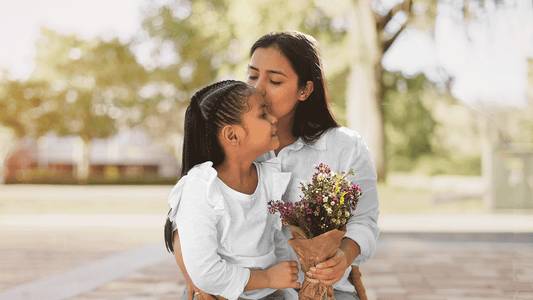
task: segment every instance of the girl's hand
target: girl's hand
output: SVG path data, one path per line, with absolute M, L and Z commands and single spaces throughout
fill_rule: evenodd
M 296 288 L 300 288 L 300 283 L 297 282 L 298 278 L 298 263 L 295 261 L 285 261 L 271 267 L 266 270 L 266 274 L 268 282 L 268 287 L 274 289 Z
M 343 276 L 346 270 L 350 266 L 347 262 L 345 252 L 338 248 L 336 254 L 331 258 L 311 269 L 305 275 L 310 278 L 317 279 L 322 283 L 328 285 L 332 285 L 340 280 Z

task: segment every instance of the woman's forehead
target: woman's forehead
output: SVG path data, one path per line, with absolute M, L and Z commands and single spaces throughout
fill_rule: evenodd
M 253 53 L 249 67 L 251 69 L 255 69 L 261 71 L 271 71 L 275 73 L 280 72 L 284 73 L 283 71 L 287 72 L 288 70 L 292 71 L 292 67 L 289 61 L 281 51 L 273 47 L 267 48 L 257 48 Z

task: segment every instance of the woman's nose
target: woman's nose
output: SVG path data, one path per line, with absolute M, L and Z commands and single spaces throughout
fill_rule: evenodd
M 263 96 L 265 95 L 265 91 L 266 91 L 263 84 L 261 83 L 261 79 L 260 81 L 259 79 L 255 81 L 254 85 L 253 85 L 255 89 L 259 90 Z

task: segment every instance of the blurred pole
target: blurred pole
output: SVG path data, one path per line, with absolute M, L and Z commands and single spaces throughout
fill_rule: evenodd
M 75 174 L 74 174 L 80 183 L 84 183 L 87 181 L 89 174 L 89 145 L 82 138 L 78 136 L 75 140 L 73 150 L 73 160 L 75 164 Z

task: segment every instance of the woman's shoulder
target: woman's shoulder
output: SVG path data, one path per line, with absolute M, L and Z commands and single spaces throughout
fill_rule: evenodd
M 291 172 L 285 172 L 281 171 L 281 165 L 279 159 L 274 159 L 269 161 L 263 162 L 255 162 L 262 177 L 262 178 L 260 183 L 269 187 L 268 190 L 271 194 L 271 196 L 277 199 L 281 199 L 281 197 L 285 191 L 290 180 L 291 176 Z
M 349 129 L 345 127 L 336 127 L 328 130 L 320 139 L 326 139 L 328 149 L 332 147 L 339 148 L 351 147 L 358 146 L 367 146 L 364 140 L 359 133 L 353 130 Z

